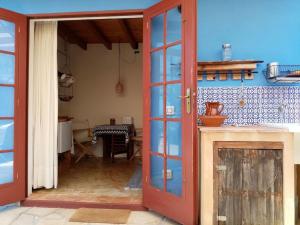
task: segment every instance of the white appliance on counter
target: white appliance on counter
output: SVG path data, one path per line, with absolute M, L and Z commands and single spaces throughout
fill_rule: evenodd
M 72 155 L 74 153 L 73 140 L 72 119 L 68 121 L 59 121 L 58 124 L 58 153 L 63 153 L 69 151 L 71 151 Z

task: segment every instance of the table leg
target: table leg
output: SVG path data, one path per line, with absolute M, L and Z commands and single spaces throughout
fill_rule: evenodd
M 111 135 L 103 135 L 103 159 L 106 160 L 111 158 Z

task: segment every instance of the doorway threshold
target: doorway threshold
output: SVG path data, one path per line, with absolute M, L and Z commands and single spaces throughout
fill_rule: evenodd
M 135 211 L 147 211 L 147 210 L 143 205 L 142 203 L 109 203 L 89 202 L 83 202 L 69 201 L 49 200 L 33 200 L 28 198 L 21 202 L 21 206 L 28 207 L 37 207 L 58 208 L 68 208 L 72 209 L 83 208 L 94 208 L 115 209 L 127 209 Z

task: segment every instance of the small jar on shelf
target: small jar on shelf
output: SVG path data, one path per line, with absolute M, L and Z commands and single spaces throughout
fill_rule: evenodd
M 231 44 L 223 44 L 222 46 L 223 50 L 222 53 L 222 57 L 223 61 L 231 61 L 232 59 L 232 51 Z

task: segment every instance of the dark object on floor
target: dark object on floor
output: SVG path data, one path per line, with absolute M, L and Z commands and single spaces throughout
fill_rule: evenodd
M 142 187 L 142 167 L 141 163 L 139 163 L 136 168 L 134 172 L 134 173 L 130 179 L 130 180 L 126 187 L 125 186 L 125 190 L 132 190 L 141 189 Z
M 118 209 L 98 209 L 84 208 L 80 208 L 75 211 L 75 212 L 69 220 L 71 222 L 93 223 L 101 223 L 120 224 L 126 224 L 131 212 L 130 210 Z

